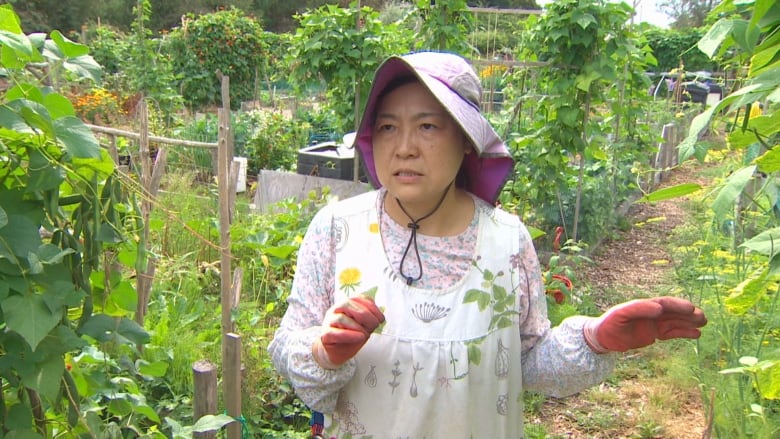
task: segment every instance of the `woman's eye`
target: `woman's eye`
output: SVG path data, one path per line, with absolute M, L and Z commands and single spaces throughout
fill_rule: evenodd
M 420 125 L 423 130 L 430 130 L 435 128 L 435 125 L 434 125 L 430 123 L 424 123 Z

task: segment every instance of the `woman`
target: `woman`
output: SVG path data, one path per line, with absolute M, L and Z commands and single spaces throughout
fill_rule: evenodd
M 698 337 L 706 320 L 701 310 L 683 299 L 668 297 L 631 301 L 613 308 L 599 318 L 576 316 L 550 329 L 537 256 L 528 232 L 517 217 L 494 207 L 497 195 L 514 166 L 509 151 L 480 111 L 481 86 L 476 73 L 464 59 L 454 54 L 423 52 L 387 59 L 377 71 L 356 140 L 375 191 L 326 206 L 314 217 L 301 246 L 287 312 L 269 348 L 274 364 L 308 406 L 327 415 L 327 437 L 421 438 L 522 438 L 522 391 L 533 390 L 556 396 L 570 395 L 602 381 L 614 367 L 615 352 L 646 346 L 657 339 Z

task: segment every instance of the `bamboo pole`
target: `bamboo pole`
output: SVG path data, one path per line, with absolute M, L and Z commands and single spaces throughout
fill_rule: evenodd
M 223 338 L 223 345 L 226 347 L 225 352 L 223 368 L 223 378 L 224 388 L 223 393 L 226 405 L 227 415 L 239 421 L 242 417 L 241 410 L 241 341 L 240 336 L 234 333 L 226 333 Z M 241 439 L 242 431 L 243 426 L 241 422 L 233 422 L 227 425 L 227 439 Z
M 141 181 L 142 199 L 140 205 L 143 229 L 139 249 L 140 257 L 136 264 L 137 286 L 137 307 L 135 315 L 135 322 L 143 328 L 148 294 L 151 281 L 148 277 L 150 259 L 148 253 L 147 246 L 150 230 L 149 226 L 152 206 L 149 190 L 152 179 L 152 173 L 149 155 L 148 122 L 148 112 L 146 101 L 142 99 L 139 107 L 140 125 L 139 145 L 141 170 L 140 183 Z
M 193 366 L 194 391 L 193 400 L 193 421 L 197 422 L 202 416 L 216 414 L 218 398 L 217 393 L 217 369 L 215 365 L 207 360 L 198 360 Z M 216 431 L 193 433 L 193 439 L 216 439 Z
M 218 117 L 219 121 L 218 178 L 220 243 L 220 270 L 222 317 L 222 333 L 226 334 L 234 331 L 231 319 L 231 306 L 233 302 L 231 291 L 231 268 L 230 237 L 229 232 L 230 226 L 229 177 L 230 161 L 227 139 L 229 129 L 228 110 L 220 107 Z
M 149 135 L 148 128 L 144 134 L 148 141 L 158 143 L 164 143 L 169 145 L 178 146 L 194 147 L 212 149 L 216 150 L 218 147 L 218 143 L 201 142 L 168 138 Z M 140 140 L 142 134 L 124 130 L 96 125 L 86 124 L 86 126 L 95 132 L 106 134 L 113 136 L 120 136 L 136 140 Z

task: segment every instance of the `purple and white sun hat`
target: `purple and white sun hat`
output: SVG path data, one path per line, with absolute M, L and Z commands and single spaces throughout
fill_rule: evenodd
M 425 85 L 459 125 L 474 146 L 477 154 L 467 154 L 461 167 L 467 178 L 465 189 L 491 204 L 495 203 L 500 191 L 513 169 L 514 162 L 505 144 L 482 113 L 480 107 L 482 88 L 479 78 L 470 64 L 463 58 L 452 53 L 434 52 L 418 52 L 400 56 L 393 56 L 384 61 L 376 71 L 369 96 L 355 140 L 363 159 L 366 170 L 374 187 L 379 188 L 373 154 L 372 142 L 374 119 L 379 97 L 384 89 L 396 78 L 413 75 Z

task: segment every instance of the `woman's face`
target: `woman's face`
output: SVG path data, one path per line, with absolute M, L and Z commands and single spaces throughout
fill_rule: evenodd
M 437 203 L 448 186 L 456 177 L 466 153 L 470 152 L 471 148 L 459 126 L 428 90 L 417 81 L 402 85 L 385 95 L 378 106 L 373 135 L 373 154 L 378 180 L 391 194 L 406 204 L 423 206 Z

